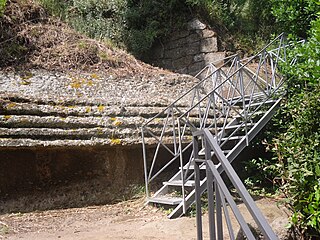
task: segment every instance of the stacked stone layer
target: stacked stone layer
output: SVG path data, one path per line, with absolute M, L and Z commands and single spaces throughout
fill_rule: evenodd
M 0 72 L 0 147 L 37 147 L 44 146 L 59 147 L 118 145 L 124 145 L 137 144 L 141 142 L 141 126 L 149 119 L 161 111 L 175 99 L 196 84 L 198 80 L 189 76 L 166 73 L 150 76 L 139 76 L 123 78 L 118 78 L 111 76 L 99 76 L 95 74 L 82 74 L 72 75 L 35 70 L 27 74 L 9 73 Z M 160 131 L 164 116 L 159 116 L 158 126 L 153 126 L 155 131 Z

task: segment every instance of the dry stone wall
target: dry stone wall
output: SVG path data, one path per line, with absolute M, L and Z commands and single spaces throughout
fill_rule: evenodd
M 225 54 L 224 52 L 219 52 L 216 33 L 197 19 L 194 19 L 188 23 L 186 29 L 173 33 L 167 41 L 156 44 L 152 49 L 148 61 L 154 65 L 180 73 L 195 75 L 204 67 L 208 64 L 218 60 L 224 58 Z

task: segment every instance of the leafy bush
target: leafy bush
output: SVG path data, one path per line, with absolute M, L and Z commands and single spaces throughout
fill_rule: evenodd
M 174 0 L 161 0 L 157 1 L 141 0 L 140 1 L 134 0 L 128 0 L 128 7 L 126 15 L 128 26 L 128 33 L 127 44 L 129 49 L 137 56 L 141 57 L 150 49 L 155 40 L 165 36 L 169 33 L 182 27 L 187 21 L 191 17 L 190 12 L 185 2 L 186 1 Z
M 292 226 L 300 239 L 315 239 L 320 237 L 320 123 L 320 32 L 320 17 L 310 23 L 311 29 L 308 33 L 310 37 L 306 43 L 302 44 L 298 44 L 291 50 L 286 53 L 289 61 L 281 66 L 282 73 L 287 75 L 287 97 L 271 125 L 271 129 L 267 129 L 263 138 L 267 140 L 267 147 L 274 153 L 272 158 L 253 160 L 249 161 L 246 165 L 246 170 L 258 169 L 258 176 L 250 176 L 246 181 L 247 185 L 251 186 L 262 185 L 267 182 L 266 179 L 270 179 L 273 183 L 277 183 L 280 188 L 287 198 L 286 204 L 292 212 L 291 221 Z M 298 57 L 296 62 L 293 66 L 290 63 L 296 55 Z
M 292 211 L 291 222 L 300 235 L 310 239 L 313 236 L 320 237 L 320 142 L 320 72 L 320 17 L 311 23 L 310 39 L 304 45 L 297 47 L 289 53 L 289 57 L 294 55 L 298 56 L 297 62 L 294 66 L 286 65 L 284 71 L 289 77 L 288 91 L 289 91 L 288 99 L 283 109 L 283 116 L 291 121 L 281 121 L 287 130 L 274 139 L 273 149 L 277 157 L 276 168 L 282 180 L 282 189 L 288 199 L 288 205 Z
M 316 15 L 319 10 L 320 12 L 320 6 L 318 0 L 289 0 L 291 1 L 283 0 L 271 0 L 272 8 L 272 12 L 276 19 L 278 26 L 280 32 L 286 32 L 291 33 L 300 37 L 305 38 L 307 37 L 307 33 L 311 26 L 310 24 L 312 20 L 316 19 Z
M 65 20 L 67 12 L 69 1 L 57 0 L 38 0 L 39 3 L 53 15 Z
M 0 0 L 0 18 L 3 14 L 4 10 L 5 10 L 6 0 Z
M 260 1 L 240 0 L 187 0 L 186 2 L 194 6 L 197 6 L 205 12 L 214 20 L 218 21 L 227 27 L 230 31 L 246 31 L 251 32 L 258 31 L 262 28 L 272 23 L 272 18 L 270 10 L 271 8 L 270 1 L 264 0 Z
M 74 0 L 68 12 L 68 21 L 74 28 L 80 32 L 84 33 L 90 37 L 98 39 L 109 39 L 116 43 L 120 44 L 124 42 L 124 34 L 126 27 L 126 21 L 125 17 L 126 9 L 126 0 Z
M 260 43 L 263 38 L 258 36 L 261 32 L 264 37 L 269 35 L 272 24 L 271 6 L 268 0 L 257 1 L 245 0 L 186 0 L 182 1 L 178 0 L 161 0 L 157 1 L 141 0 L 38 0 L 41 4 L 53 14 L 63 19 L 71 25 L 77 30 L 91 37 L 111 40 L 119 46 L 125 47 L 135 55 L 141 58 L 149 51 L 155 40 L 164 38 L 171 32 L 180 29 L 189 20 L 196 16 L 210 24 L 217 30 L 230 31 L 239 34 L 230 41 L 236 41 L 235 45 L 240 48 L 244 45 L 249 46 L 249 50 L 259 39 Z
M 194 13 L 198 15 L 201 19 L 205 19 L 215 30 L 219 32 L 219 35 L 223 36 L 222 41 L 228 51 L 234 51 L 241 50 L 246 52 L 246 54 L 251 55 L 255 50 L 259 49 L 265 45 L 273 31 L 274 16 L 271 13 L 271 2 L 267 0 L 256 1 L 248 0 L 185 0 L 192 8 Z
M 126 24 L 127 0 L 53 0 L 38 0 L 50 13 L 60 18 L 70 24 L 75 29 L 80 32 L 85 34 L 91 38 L 95 38 L 100 40 L 105 39 L 111 40 L 120 46 L 124 47 L 124 37 L 126 33 Z

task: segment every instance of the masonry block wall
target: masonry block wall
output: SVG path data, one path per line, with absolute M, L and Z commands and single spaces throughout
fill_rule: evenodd
M 225 57 L 225 53 L 218 51 L 217 37 L 216 33 L 207 26 L 199 21 L 198 19 L 194 19 L 187 23 L 186 29 L 174 33 L 166 40 L 155 44 L 151 50 L 148 62 L 149 61 L 153 65 L 167 69 L 180 73 L 186 74 L 195 75 L 205 66 L 210 63 Z

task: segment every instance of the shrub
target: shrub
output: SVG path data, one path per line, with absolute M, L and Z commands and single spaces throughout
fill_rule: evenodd
M 320 76 L 320 17 L 311 23 L 310 39 L 304 45 L 297 47 L 288 54 L 298 56 L 297 62 L 294 66 L 288 65 L 283 68 L 289 79 L 288 90 L 288 99 L 282 111 L 284 116 L 291 121 L 281 121 L 287 130 L 274 139 L 273 149 L 277 157 L 278 174 L 282 179 L 282 189 L 288 199 L 288 205 L 292 212 L 291 221 L 293 226 L 300 234 L 308 239 L 315 236 L 320 237 L 320 169 L 319 165 L 320 159 L 320 86 L 319 82 Z
M 316 19 L 316 15 L 319 10 L 320 12 L 320 6 L 318 0 L 289 0 L 291 1 L 283 0 L 271 0 L 272 8 L 272 12 L 276 19 L 277 24 L 280 32 L 287 32 L 303 38 L 307 38 L 307 33 L 311 26 L 310 24 L 312 20 Z
M 7 0 L 0 0 L 0 18 L 3 14 L 5 9 L 6 1 Z
M 191 17 L 190 12 L 185 2 L 186 1 L 174 0 L 161 0 L 157 1 L 141 0 L 140 1 L 134 0 L 129 0 L 126 15 L 128 27 L 127 44 L 129 49 L 137 56 L 142 57 L 151 47 L 155 40 L 167 36 L 167 34 L 182 27 L 187 21 Z
M 124 42 L 124 35 L 126 27 L 126 18 L 125 20 L 126 4 L 127 4 L 125 0 L 74 0 L 68 11 L 67 21 L 78 31 L 84 33 L 90 37 L 98 39 L 109 39 L 116 43 L 120 45 Z
M 58 17 L 62 19 L 66 19 L 67 9 L 69 5 L 69 1 L 57 0 L 38 0 L 39 3 L 53 15 Z
M 271 13 L 271 3 L 267 0 L 256 1 L 248 0 L 187 0 L 187 2 L 201 18 L 206 20 L 209 24 L 219 31 L 221 36 L 224 36 L 222 40 L 224 42 L 226 41 L 229 46 L 226 47 L 228 51 L 244 50 L 249 56 L 254 51 L 264 46 L 266 41 L 268 41 L 273 29 L 274 18 Z

